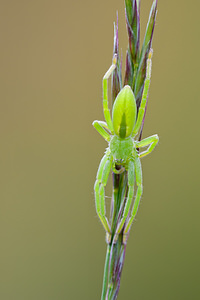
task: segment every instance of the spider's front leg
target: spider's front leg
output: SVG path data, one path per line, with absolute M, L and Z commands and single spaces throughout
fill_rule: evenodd
M 103 226 L 107 233 L 107 242 L 110 243 L 111 239 L 111 230 L 110 225 L 106 216 L 105 199 L 105 187 L 107 183 L 109 174 L 112 166 L 112 157 L 107 151 L 103 158 L 102 159 L 99 166 L 95 183 L 94 187 L 95 195 L 96 210 L 99 218 Z
M 114 238 L 114 243 L 117 241 L 119 233 L 120 233 L 128 216 L 130 209 L 134 193 L 135 174 L 134 160 L 130 160 L 128 164 L 128 193 L 124 209 L 122 217 L 117 227 Z
M 135 200 L 133 206 L 132 210 L 131 215 L 127 222 L 123 232 L 123 243 L 126 244 L 129 231 L 133 221 L 137 213 L 142 193 L 143 188 L 142 183 L 142 171 L 141 164 L 140 160 L 138 156 L 136 156 L 135 163 L 135 171 L 136 179 L 137 191 Z

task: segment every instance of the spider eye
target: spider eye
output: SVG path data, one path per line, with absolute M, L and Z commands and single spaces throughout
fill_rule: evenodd
M 122 139 L 127 137 L 131 135 L 136 119 L 136 112 L 137 110 L 135 97 L 130 86 L 126 85 L 119 93 L 116 98 L 113 106 L 112 115 L 113 125 L 115 134 L 122 138 Z

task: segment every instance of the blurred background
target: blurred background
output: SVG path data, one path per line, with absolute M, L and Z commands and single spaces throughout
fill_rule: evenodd
M 0 158 L 0 300 L 54 300 L 77 299 L 100 299 L 106 246 L 104 230 L 96 216 L 93 189 L 97 168 L 107 144 L 91 125 L 94 119 L 103 120 L 102 103 L 102 76 L 111 64 L 113 44 L 113 23 L 116 19 L 117 9 L 119 14 L 119 40 L 124 56 L 128 44 L 125 23 L 123 0 L 81 1 L 42 0 L 28 1 L 0 0 L 0 34 L 1 38 L 0 59 L 0 135 L 1 139 Z M 154 53 L 151 86 L 143 137 L 158 133 L 160 141 L 154 152 L 143 160 L 144 192 L 139 210 L 130 234 L 121 284 L 119 299 L 129 300 L 147 300 L 199 299 L 200 256 L 199 185 L 199 92 L 199 1 L 167 1 L 160 0 L 153 42 Z M 143 37 L 152 1 L 141 0 L 141 24 Z

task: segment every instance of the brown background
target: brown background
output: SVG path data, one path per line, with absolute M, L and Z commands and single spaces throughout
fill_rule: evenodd
M 98 165 L 106 146 L 105 142 L 91 126 L 93 119 L 103 119 L 101 81 L 103 75 L 111 63 L 113 42 L 113 22 L 116 18 L 116 10 L 119 10 L 120 46 L 125 54 L 127 43 L 123 0 L 111 1 L 59 1 L 48 0 L 26 1 L 0 0 L 0 35 L 1 39 L 0 58 L 0 131 L 1 142 L 0 151 L 0 300 L 54 300 L 77 299 L 100 299 L 105 252 L 104 231 L 95 213 L 93 186 Z M 159 1 L 153 46 L 153 72 L 148 109 L 143 138 L 158 132 L 160 144 L 151 155 L 143 160 L 144 192 L 138 214 L 130 235 L 121 285 L 119 299 L 129 300 L 178 300 L 199 299 L 200 288 L 199 284 L 200 266 L 199 213 L 200 209 L 199 192 L 199 113 L 200 106 L 199 92 L 199 17 L 200 1 Z M 142 0 L 141 13 L 143 35 L 152 1 Z

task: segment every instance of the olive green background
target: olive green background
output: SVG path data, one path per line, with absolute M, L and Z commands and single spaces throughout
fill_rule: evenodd
M 0 300 L 54 300 L 77 299 L 100 299 L 104 261 L 106 248 L 104 231 L 96 215 L 94 201 L 93 186 L 99 162 L 107 144 L 91 125 L 94 119 L 103 120 L 101 79 L 111 63 L 113 43 L 113 23 L 116 19 L 116 9 L 119 13 L 119 31 L 120 47 L 125 55 L 127 44 L 123 0 L 81 1 L 28 1 L 0 0 L 0 35 L 1 39 L 0 56 L 0 267 Z M 158 133 L 160 141 L 154 152 L 143 160 L 144 192 L 139 210 L 130 234 L 121 284 L 119 299 L 129 300 L 199 300 L 200 287 L 199 280 L 200 276 L 199 165 L 199 111 L 200 107 L 199 90 L 199 17 L 200 1 L 160 1 L 153 43 L 154 51 L 152 76 L 148 108 L 143 137 Z M 141 0 L 142 37 L 145 29 L 152 1 Z

